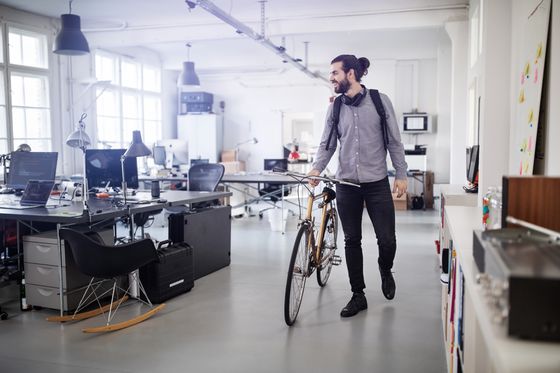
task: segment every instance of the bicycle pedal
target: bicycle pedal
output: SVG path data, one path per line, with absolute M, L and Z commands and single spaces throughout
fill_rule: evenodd
M 332 264 L 336 266 L 340 265 L 342 262 L 342 260 L 340 256 L 338 255 L 333 255 L 332 259 L 331 260 Z

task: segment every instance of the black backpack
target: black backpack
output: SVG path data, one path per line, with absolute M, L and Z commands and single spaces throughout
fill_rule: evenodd
M 384 145 L 386 151 L 389 141 L 387 127 L 387 119 L 385 110 L 378 90 L 372 89 L 368 91 L 373 102 L 377 112 L 380 117 L 381 121 L 381 126 L 383 134 Z M 342 102 L 342 95 L 340 95 L 335 98 L 333 105 L 332 119 L 333 125 L 331 128 L 325 148 L 328 152 L 332 136 L 335 129 L 337 133 L 337 138 L 340 138 L 340 134 L 338 130 L 338 126 L 340 113 Z

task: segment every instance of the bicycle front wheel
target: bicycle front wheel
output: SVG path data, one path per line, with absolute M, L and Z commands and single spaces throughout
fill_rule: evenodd
M 321 287 L 325 286 L 330 276 L 333 264 L 334 257 L 337 246 L 338 220 L 336 210 L 334 207 L 327 211 L 323 234 L 323 241 L 321 247 L 321 263 L 317 268 L 317 282 Z M 328 260 L 323 262 L 323 259 L 328 257 Z
M 289 326 L 293 325 L 297 317 L 303 297 L 304 290 L 309 268 L 309 257 L 310 251 L 308 248 L 309 237 L 310 231 L 307 225 L 303 223 L 298 232 L 294 244 L 290 262 L 287 275 L 287 279 L 285 292 L 284 311 L 285 322 Z

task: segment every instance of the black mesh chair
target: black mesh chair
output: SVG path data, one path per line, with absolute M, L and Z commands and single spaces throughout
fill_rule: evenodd
M 224 174 L 225 169 L 222 164 L 210 163 L 205 164 L 197 164 L 190 167 L 188 174 L 188 191 L 215 191 Z
M 272 206 L 271 206 L 259 211 L 259 217 L 262 218 L 264 211 L 266 211 L 277 207 L 276 202 L 280 201 L 284 197 L 290 195 L 290 189 L 285 187 L 284 186 L 284 191 L 282 194 L 282 183 L 263 183 L 263 187 L 258 189 L 258 192 L 264 201 L 272 202 Z M 283 170 L 287 170 L 288 164 L 288 160 L 283 158 L 281 159 L 264 159 L 264 171 L 271 171 L 275 169 Z
M 152 316 L 163 308 L 166 304 L 161 304 L 155 307 L 151 303 L 138 276 L 136 269 L 150 263 L 158 260 L 157 251 L 151 239 L 144 239 L 116 246 L 103 244 L 98 235 L 85 234 L 69 228 L 60 228 L 60 239 L 64 240 L 64 244 L 69 246 L 77 267 L 79 271 L 92 277 L 76 310 L 73 315 L 50 317 L 46 320 L 60 322 L 81 320 L 107 313 L 106 320 L 106 325 L 102 326 L 83 329 L 85 333 L 93 333 L 119 330 L 139 323 Z M 111 324 L 113 318 L 121 304 L 128 299 L 132 287 L 137 282 L 142 296 L 146 301 L 139 298 L 137 300 L 149 306 L 150 310 L 145 313 L 128 320 L 117 323 Z M 130 273 L 137 277 L 131 283 L 125 291 L 119 286 L 118 278 Z M 100 308 L 91 311 L 80 312 L 85 308 L 96 301 Z M 111 303 L 105 306 L 101 306 L 100 299 L 108 296 L 111 292 Z M 107 279 L 113 282 L 110 290 L 104 290 Z M 117 292 L 123 293 L 122 297 L 117 300 Z

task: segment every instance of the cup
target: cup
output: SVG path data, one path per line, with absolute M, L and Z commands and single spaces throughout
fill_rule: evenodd
M 159 198 L 160 196 L 160 184 L 158 180 L 152 180 L 151 185 L 151 194 L 152 198 Z

